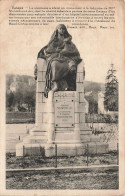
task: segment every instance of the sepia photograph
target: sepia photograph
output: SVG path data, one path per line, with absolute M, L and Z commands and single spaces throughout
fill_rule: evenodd
M 42 0 L 35 1 L 21 0 L 16 1 L 10 0 L 1 0 L 0 17 L 1 21 L 0 28 L 0 72 L 0 83 L 1 96 L 0 101 L 1 123 L 0 132 L 1 148 L 0 152 L 1 164 L 1 181 L 0 196 L 19 195 L 23 196 L 28 195 L 108 195 L 125 195 L 125 181 L 124 177 L 125 167 L 124 157 L 125 150 L 124 135 L 124 80 L 125 76 L 124 63 L 125 58 L 124 37 L 124 1 L 120 0 L 108 1 L 104 0 L 100 1 L 75 0 L 65 1 L 49 0 L 48 4 Z

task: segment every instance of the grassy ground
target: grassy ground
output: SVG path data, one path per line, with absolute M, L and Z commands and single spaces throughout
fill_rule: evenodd
M 32 168 L 49 167 L 54 167 L 55 165 L 55 157 L 50 158 L 39 156 L 35 156 L 17 157 L 16 158 L 15 153 L 7 153 L 6 160 L 6 165 L 7 169 L 13 168 L 11 169 L 20 168 Z M 90 155 L 88 157 L 88 165 L 106 165 L 117 164 L 117 156 L 118 156 L 116 151 L 113 151 L 106 154 Z M 66 157 L 58 157 L 57 162 L 58 167 L 73 166 L 86 166 L 87 164 L 87 157 L 85 154 L 84 156 Z
M 56 189 L 85 189 L 90 190 L 95 189 L 99 190 L 100 189 L 118 189 L 119 185 L 118 178 L 118 167 L 116 166 L 117 167 L 107 168 L 103 168 L 79 169 L 73 170 L 75 169 L 65 170 L 58 170 L 46 171 L 20 172 L 14 172 L 10 175 L 7 175 L 6 180 L 6 188 L 9 189 L 47 189 L 51 190 Z
M 29 123 L 34 123 L 35 121 L 35 114 L 34 113 L 26 112 L 6 112 L 6 124 L 14 124 Z
M 88 157 L 88 166 L 98 165 L 98 168 L 67 169 L 59 170 L 55 170 L 37 171 L 7 172 L 6 181 L 6 188 L 9 189 L 53 189 L 51 190 L 58 189 L 86 189 L 90 190 L 95 189 L 118 189 L 119 185 L 118 176 L 118 166 L 110 166 L 112 164 L 117 164 L 117 156 L 118 156 L 116 151 L 113 151 L 107 154 L 93 155 Z M 55 157 L 51 158 L 41 157 L 42 156 L 37 156 L 15 157 L 15 153 L 7 153 L 6 163 L 7 169 L 24 168 L 28 168 L 55 167 Z M 87 158 L 84 154 L 84 156 L 68 157 L 58 157 L 57 162 L 57 167 L 76 166 L 87 166 Z M 101 165 L 106 165 L 106 167 L 101 167 Z M 110 167 L 107 167 L 108 164 Z
M 10 124 L 25 123 L 34 123 L 35 119 L 35 113 L 33 112 L 34 113 L 28 112 L 21 112 L 17 111 L 19 112 L 6 112 L 6 124 Z M 89 115 L 91 114 L 87 114 L 85 115 L 86 123 L 93 123 L 91 122 L 96 123 L 116 123 L 117 125 L 118 121 L 118 114 L 95 114 Z

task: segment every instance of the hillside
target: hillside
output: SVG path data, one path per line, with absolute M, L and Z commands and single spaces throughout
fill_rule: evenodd
M 35 106 L 35 98 L 36 84 L 35 80 L 33 76 L 22 75 L 18 75 L 8 74 L 6 77 L 6 107 L 10 110 L 8 111 L 14 110 L 12 109 L 16 106 L 20 111 L 26 110 L 23 108 L 25 103 L 26 107 L 28 111 L 32 110 Z M 85 81 L 84 85 L 85 93 L 85 97 L 88 102 L 92 105 L 92 111 L 93 109 L 96 113 L 97 112 L 98 92 L 100 91 L 104 91 L 104 84 L 102 83 L 93 82 L 89 81 Z M 22 110 L 21 108 L 22 106 Z
M 84 84 L 85 93 L 88 92 L 92 91 L 93 92 L 97 93 L 99 91 L 104 91 L 105 89 L 105 84 L 104 83 L 100 83 L 89 81 L 85 81 Z
M 6 89 L 9 89 L 10 87 L 16 85 L 14 86 L 18 86 L 21 84 L 19 83 L 33 85 L 34 87 L 35 81 L 33 76 L 24 75 L 20 75 L 8 74 L 6 76 Z M 87 92 L 91 92 L 91 90 L 94 94 L 94 92 L 96 93 L 101 90 L 102 91 L 104 91 L 105 87 L 105 84 L 104 83 L 100 83 L 89 81 L 85 81 L 84 84 L 85 93 Z M 22 86 L 21 90 L 23 90 L 22 88 L 24 87 Z

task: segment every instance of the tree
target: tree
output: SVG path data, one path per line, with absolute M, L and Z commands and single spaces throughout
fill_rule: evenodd
M 14 96 L 13 92 L 9 90 L 9 91 L 6 92 L 6 107 L 9 107 L 9 109 L 12 105 L 14 100 Z
M 22 104 L 27 104 L 29 111 L 33 111 L 32 110 L 35 106 L 35 94 L 36 84 L 33 77 L 32 76 L 22 75 L 13 75 L 8 74 L 6 78 L 6 107 L 10 107 L 9 108 L 16 106 L 17 108 L 17 106 L 22 108 L 23 107 Z M 12 92 L 11 88 L 13 83 L 14 83 L 16 87 L 15 89 L 16 90 Z
M 118 111 L 118 81 L 116 75 L 116 69 L 115 71 L 114 66 L 115 65 L 111 64 L 111 68 L 108 70 L 106 78 L 105 89 L 104 104 L 106 110 L 113 111 Z
M 32 111 L 33 107 L 35 107 L 35 85 L 33 86 L 27 86 L 29 87 L 25 90 L 27 91 L 24 91 L 23 98 L 24 104 L 25 102 L 28 106 L 28 110 L 31 111 Z

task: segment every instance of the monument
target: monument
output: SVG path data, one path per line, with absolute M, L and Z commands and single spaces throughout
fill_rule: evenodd
M 37 64 L 35 71 L 36 87 L 36 106 L 35 125 L 30 131 L 28 136 L 24 137 L 23 142 L 16 144 L 16 156 L 20 156 L 34 154 L 39 154 L 47 156 L 45 157 L 50 157 L 55 155 L 55 143 L 57 146 L 58 152 L 58 156 L 72 156 L 81 155 L 85 154 L 86 150 L 86 145 L 89 144 L 88 152 L 93 154 L 96 153 L 104 153 L 108 151 L 108 144 L 100 143 L 98 138 L 92 134 L 92 130 L 87 127 L 85 121 L 85 110 L 84 87 L 84 83 L 85 73 L 84 64 L 76 47 L 72 42 L 72 36 L 68 32 L 65 25 L 58 25 L 51 38 L 49 43 L 38 53 Z

